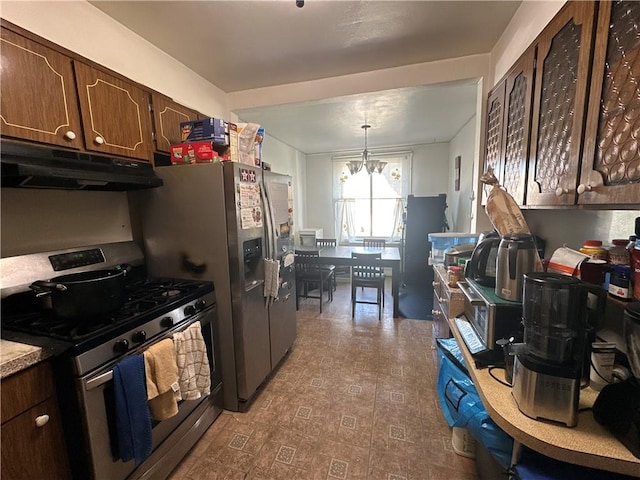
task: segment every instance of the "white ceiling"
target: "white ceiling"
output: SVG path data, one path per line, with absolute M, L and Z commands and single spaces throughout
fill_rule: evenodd
M 342 75 L 490 52 L 521 2 L 517 1 L 360 1 L 306 0 L 303 8 L 297 8 L 295 0 L 272 0 L 236 1 L 89 1 L 95 6 L 226 92 L 299 82 Z M 362 148 L 363 142 L 362 123 L 370 123 L 369 147 L 394 146 L 449 141 L 474 114 L 476 90 L 474 82 L 459 82 L 455 84 L 400 89 L 310 102 L 242 110 L 235 112 L 241 120 L 259 123 L 264 126 L 268 134 L 306 154 Z

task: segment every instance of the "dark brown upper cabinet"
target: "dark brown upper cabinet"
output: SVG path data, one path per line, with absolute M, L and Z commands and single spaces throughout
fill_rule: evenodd
M 74 61 L 75 72 L 82 119 L 84 130 L 85 149 L 105 154 L 112 154 L 149 161 L 151 160 L 153 151 L 149 93 L 134 85 L 77 61 Z
M 527 168 L 530 142 L 530 134 L 531 112 L 533 96 L 535 50 L 533 45 L 525 52 L 506 75 L 505 86 L 504 130 L 503 135 L 504 147 L 502 179 L 501 184 L 519 205 L 524 205 L 525 201 Z
M 633 1 L 600 2 L 598 16 L 591 85 L 580 181 L 577 188 L 579 204 L 640 204 L 640 96 L 640 3 Z
M 502 182 L 504 150 L 503 134 L 504 120 L 505 89 L 506 83 L 503 79 L 499 84 L 494 87 L 489 93 L 487 100 L 486 123 L 485 152 L 483 171 L 485 172 L 491 167 L 497 179 Z M 482 204 L 485 205 L 492 186 L 483 185 L 482 198 Z
M 3 27 L 0 31 L 2 58 L 0 73 L 0 80 L 2 87 L 0 114 L 2 135 L 15 138 L 79 149 L 83 147 L 82 132 L 77 100 L 75 83 L 71 59 L 47 47 L 32 41 Z
M 156 150 L 163 152 L 170 152 L 170 146 L 173 144 L 181 143 L 181 133 L 180 124 L 181 122 L 197 120 L 199 116 L 197 112 L 181 105 L 169 98 L 159 94 L 152 94 L 154 126 L 155 132 Z
M 531 152 L 528 169 L 527 205 L 573 205 L 576 201 L 582 138 L 586 111 L 587 91 L 591 60 L 595 2 L 567 2 L 540 35 L 536 43 L 537 51 L 531 141 Z

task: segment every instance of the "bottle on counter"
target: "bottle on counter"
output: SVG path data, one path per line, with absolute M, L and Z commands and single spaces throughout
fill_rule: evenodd
M 614 297 L 621 300 L 628 301 L 632 300 L 633 294 L 631 286 L 631 266 L 619 264 L 614 266 L 608 289 L 609 294 Z
M 603 246 L 601 240 L 585 240 L 583 246 L 578 250 L 582 253 L 596 260 L 601 260 L 608 261 L 608 254 L 607 250 Z
M 457 287 L 457 282 L 463 279 L 463 267 L 456 265 L 454 266 L 449 266 L 447 270 L 448 274 L 448 286 L 453 288 Z
M 631 254 L 631 280 L 633 288 L 633 299 L 640 301 L 640 240 L 636 240 L 635 246 Z
M 608 251 L 609 262 L 612 266 L 619 265 L 630 265 L 631 257 L 630 252 L 627 248 L 628 243 L 629 245 L 629 240 L 625 239 L 615 239 L 611 241 L 613 245 Z M 635 239 L 634 244 L 635 246 Z

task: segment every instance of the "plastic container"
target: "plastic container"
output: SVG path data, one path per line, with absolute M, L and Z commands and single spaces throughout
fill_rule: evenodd
M 630 283 L 631 273 L 631 267 L 628 265 L 615 265 L 612 273 L 608 290 L 609 294 L 618 299 L 627 301 L 632 300 L 633 294 Z
M 466 428 L 454 427 L 452 429 L 452 444 L 454 452 L 459 455 L 470 458 L 475 458 L 476 448 L 476 441 L 475 439 Z
M 602 241 L 598 240 L 585 240 L 584 245 L 578 250 L 582 253 L 589 256 L 594 259 L 608 261 L 608 253 L 606 249 L 602 245 Z
M 428 234 L 428 239 L 431 244 L 431 251 L 429 261 L 430 265 L 444 263 L 445 256 L 444 251 L 452 246 L 467 243 L 477 243 L 479 235 L 477 234 L 457 232 L 448 232 L 446 233 L 434 233 Z

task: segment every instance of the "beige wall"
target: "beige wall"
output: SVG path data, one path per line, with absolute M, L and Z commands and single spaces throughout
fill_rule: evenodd
M 565 0 L 555 0 L 551 1 L 523 1 L 497 43 L 491 53 L 491 64 L 488 89 L 490 90 L 504 75 L 566 2 Z

